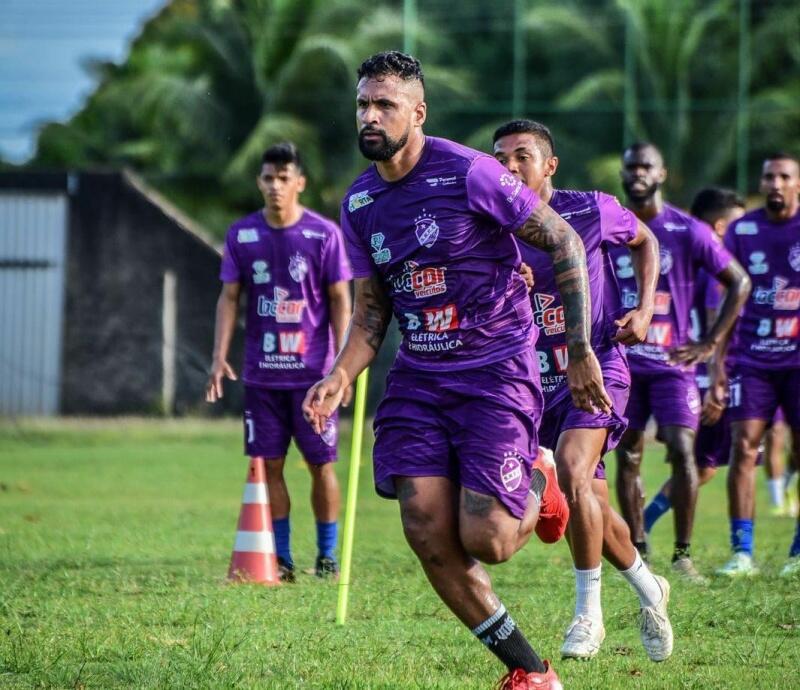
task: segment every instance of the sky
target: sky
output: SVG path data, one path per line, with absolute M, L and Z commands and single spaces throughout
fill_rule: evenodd
M 43 122 L 66 119 L 77 110 L 93 88 L 94 84 L 81 65 L 88 58 L 122 61 L 127 54 L 130 42 L 138 33 L 143 23 L 165 4 L 167 0 L 0 0 L 0 157 L 13 162 L 23 162 L 33 154 L 37 127 Z

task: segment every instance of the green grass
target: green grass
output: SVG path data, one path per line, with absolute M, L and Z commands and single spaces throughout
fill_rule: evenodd
M 0 425 L 0 687 L 129 688 L 489 688 L 501 674 L 500 664 L 455 620 L 433 594 L 402 537 L 396 504 L 374 496 L 369 462 L 363 463 L 348 625 L 334 625 L 337 586 L 303 575 L 297 585 L 275 588 L 224 585 L 246 468 L 240 449 L 240 426 L 232 422 L 75 421 Z M 607 638 L 601 654 L 589 664 L 569 663 L 558 660 L 562 632 L 571 617 L 573 586 L 570 560 L 565 543 L 547 547 L 533 541 L 510 563 L 490 569 L 497 592 L 538 650 L 553 660 L 566 688 L 713 688 L 796 687 L 800 665 L 800 583 L 776 578 L 794 527 L 787 519 L 763 518 L 757 524 L 756 549 L 765 575 L 749 582 L 715 582 L 706 590 L 674 580 L 671 613 L 676 639 L 674 657 L 660 666 L 648 662 L 638 640 L 636 599 L 619 576 L 605 568 L 603 598 Z M 702 492 L 694 546 L 697 563 L 707 573 L 727 558 L 724 480 L 720 477 Z M 293 531 L 295 557 L 300 568 L 313 565 L 314 545 L 307 473 L 295 454 L 287 464 L 294 504 Z M 667 573 L 672 524 L 666 518 L 654 531 L 655 569 Z M 666 473 L 659 448 L 649 450 L 644 474 L 651 493 Z M 337 468 L 344 484 L 347 465 Z M 759 485 L 761 508 L 767 492 Z

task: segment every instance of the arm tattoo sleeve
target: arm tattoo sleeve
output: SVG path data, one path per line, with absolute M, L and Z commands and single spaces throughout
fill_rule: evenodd
M 378 351 L 385 337 L 392 315 L 390 303 L 378 276 L 374 275 L 370 278 L 356 281 L 355 304 L 351 328 L 358 328 L 365 332 L 367 343 L 374 351 Z
M 553 262 L 556 280 L 564 308 L 565 332 L 569 357 L 575 361 L 582 359 L 588 353 L 591 331 L 590 318 L 591 302 L 585 252 L 581 239 L 571 226 L 565 221 L 548 205 L 542 202 L 533 212 L 524 225 L 515 233 L 519 239 L 549 253 Z

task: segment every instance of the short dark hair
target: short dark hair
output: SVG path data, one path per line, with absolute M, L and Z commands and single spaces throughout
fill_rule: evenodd
M 406 81 L 418 80 L 424 88 L 424 75 L 419 60 L 412 56 L 398 51 L 386 51 L 372 55 L 363 62 L 357 72 L 358 79 L 367 78 L 367 79 L 382 78 L 388 76 L 395 76 Z
M 800 159 L 794 155 L 785 151 L 776 151 L 769 155 L 764 158 L 764 162 L 779 160 L 788 160 L 793 162 L 800 167 Z
M 295 144 L 289 141 L 283 141 L 275 144 L 266 149 L 262 156 L 262 165 L 267 164 L 271 164 L 279 167 L 283 167 L 293 163 L 302 174 L 303 170 L 303 165 L 301 156 Z
M 551 132 L 548 127 L 541 123 L 528 119 L 516 119 L 505 124 L 496 129 L 493 136 L 493 144 L 503 137 L 514 134 L 530 134 L 540 140 L 546 146 L 541 151 L 547 156 L 555 156 L 555 150 L 554 140 Z
M 661 151 L 658 146 L 653 143 L 649 141 L 643 140 L 637 140 L 632 143 L 625 148 L 624 152 L 632 151 L 633 152 L 640 151 L 644 149 L 650 148 L 656 151 L 663 160 L 663 155 Z
M 745 208 L 745 201 L 735 190 L 719 187 L 709 187 L 700 190 L 695 196 L 690 209 L 692 215 L 708 223 L 713 223 L 734 208 Z

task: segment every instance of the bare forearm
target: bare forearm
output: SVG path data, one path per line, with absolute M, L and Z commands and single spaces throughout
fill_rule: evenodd
M 737 264 L 727 268 L 725 272 L 726 276 L 724 283 L 726 287 L 726 293 L 717 318 L 714 322 L 707 336 L 707 340 L 716 344 L 727 340 L 743 305 L 749 296 L 751 288 L 751 283 L 749 278 L 742 268 Z
M 337 352 L 342 349 L 345 339 L 348 327 L 352 314 L 352 307 L 349 292 L 349 288 L 345 287 L 344 293 L 338 293 L 330 297 L 330 315 L 331 325 L 334 333 L 336 350 Z
M 214 348 L 212 358 L 215 360 L 227 360 L 230 346 L 235 329 L 236 321 L 238 314 L 238 300 L 233 300 L 229 297 L 223 294 L 218 299 L 216 310 Z

